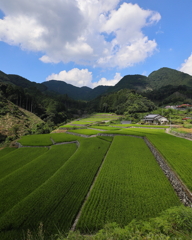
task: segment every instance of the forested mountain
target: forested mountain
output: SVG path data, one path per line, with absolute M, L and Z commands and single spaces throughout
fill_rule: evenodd
M 149 86 L 148 79 L 146 76 L 140 75 L 126 75 L 114 86 L 110 88 L 107 92 L 115 92 L 125 88 L 127 89 L 138 90 L 136 91 L 140 92 L 144 91 L 149 90 Z
M 119 112 L 123 113 L 126 109 L 122 104 L 118 93 L 117 98 L 111 95 L 111 93 L 116 93 L 121 90 L 128 89 L 149 99 L 157 105 L 162 105 L 186 103 L 192 103 L 192 76 L 169 68 L 162 68 L 151 73 L 148 77 L 140 75 L 125 75 L 114 87 L 104 86 L 99 86 L 93 89 L 86 87 L 76 87 L 70 84 L 60 81 L 53 80 L 45 82 L 41 84 L 30 81 L 17 75 L 10 74 L 6 74 L 0 71 L 0 81 L 1 85 L 0 88 L 4 96 L 9 100 L 18 106 L 34 113 L 42 119 L 42 120 L 51 122 L 57 124 L 69 118 L 74 114 L 81 113 L 85 111 L 106 111 L 104 110 Z M 88 104 L 85 102 L 75 100 L 80 99 L 86 101 L 95 100 Z M 104 102 L 108 105 L 105 109 L 101 107 Z M 121 92 L 123 100 L 124 95 L 123 91 Z M 146 109 L 144 105 L 142 109 Z M 106 99 L 101 102 L 101 99 Z M 139 111 L 135 104 L 136 109 Z M 109 101 L 115 101 L 112 103 Z
M 6 74 L 0 71 L 0 82 L 6 83 L 13 84 L 20 87 L 29 89 L 28 91 L 32 90 L 35 88 L 44 93 L 54 96 L 59 94 L 62 95 L 69 95 L 67 96 L 76 100 L 83 100 L 88 101 L 93 99 L 105 93 L 115 92 L 127 88 L 125 89 L 135 90 L 140 93 L 144 92 L 155 91 L 165 86 L 170 86 L 176 87 L 181 85 L 190 88 L 192 87 L 192 76 L 173 69 L 167 68 L 162 68 L 158 70 L 151 73 L 148 77 L 141 75 L 135 74 L 137 75 L 127 75 L 122 78 L 115 86 L 99 86 L 93 89 L 85 86 L 83 87 L 77 87 L 67 83 L 63 81 L 52 80 L 41 83 L 32 82 L 20 76 L 11 74 Z
M 173 69 L 167 68 L 166 69 L 165 67 L 151 73 L 148 77 L 148 81 L 152 89 L 158 89 L 164 86 L 170 85 L 175 86 L 184 85 L 188 87 L 192 87 L 192 76 L 190 76 L 190 75 Z
M 114 112 L 117 114 L 123 114 L 127 113 L 127 114 L 131 113 L 140 112 L 140 113 L 154 110 L 156 107 L 154 103 L 145 97 L 138 94 L 133 90 L 131 91 L 127 89 L 121 89 L 119 91 L 103 95 L 94 100 L 90 101 L 88 104 L 89 109 L 93 111 L 94 110 L 98 112 Z
M 42 85 L 46 86 L 47 89 L 56 93 L 63 94 L 61 95 L 66 94 L 70 97 L 74 99 L 79 99 L 84 100 L 86 99 L 86 95 L 90 93 L 92 89 L 88 87 L 77 87 L 67 83 L 63 81 L 51 80 L 49 81 L 43 82 Z
M 192 104 L 192 88 L 184 85 L 175 86 L 171 85 L 165 85 L 167 86 L 162 86 L 161 88 L 153 90 L 154 91 L 149 91 L 141 93 L 141 94 L 149 99 L 158 105 L 178 105 L 183 103 L 187 103 Z
M 70 118 L 72 118 L 74 114 L 78 114 L 81 109 L 84 109 L 85 103 L 81 101 L 77 101 L 70 98 L 66 95 L 50 95 L 43 93 L 35 87 L 26 88 L 18 87 L 13 84 L 9 84 L 0 82 L 0 95 L 5 99 L 12 102 L 15 105 L 35 114 L 50 125 L 55 125 L 59 123 L 63 122 Z

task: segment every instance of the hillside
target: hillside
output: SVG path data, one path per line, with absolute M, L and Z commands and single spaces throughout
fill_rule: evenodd
M 138 94 L 133 90 L 125 89 L 121 89 L 121 90 L 103 95 L 93 100 L 88 103 L 88 108 L 91 109 L 91 112 L 97 111 L 100 112 L 114 112 L 117 114 L 124 114 L 140 112 L 147 112 L 155 109 L 156 107 L 154 103 L 146 98 Z
M 31 132 L 30 131 L 38 124 L 43 123 L 43 121 L 38 117 L 34 114 L 17 106 L 2 96 L 0 94 L 0 142 L 4 140 L 8 135 L 8 137 L 13 138 L 21 136 Z
M 149 99 L 157 103 L 162 102 L 170 103 L 179 102 L 179 100 L 183 101 L 184 98 L 191 99 L 192 80 L 192 76 L 176 70 L 165 67 L 151 73 L 148 77 L 141 75 L 137 74 L 133 75 L 127 75 L 122 78 L 115 86 L 97 86 L 96 88 L 92 89 L 86 86 L 82 87 L 77 87 L 67 83 L 63 81 L 56 80 L 52 80 L 40 83 L 32 82 L 20 76 L 12 74 L 6 74 L 0 71 L 0 82 L 5 84 L 9 84 L 26 89 L 29 93 L 33 95 L 37 95 L 37 91 L 50 96 L 55 97 L 66 95 L 70 98 L 77 100 L 89 101 L 95 99 L 101 95 L 119 91 L 119 90 L 124 89 L 135 90 L 136 92 L 144 94 L 147 93 L 145 96 L 151 98 Z M 174 92 L 178 92 L 182 94 L 182 96 L 178 94 Z M 174 97 L 169 97 L 172 93 Z
M 114 86 L 109 89 L 108 92 L 115 92 L 125 88 L 133 90 L 136 90 L 140 92 L 147 90 L 150 90 L 148 80 L 149 79 L 145 76 L 141 75 L 126 75 Z
M 85 96 L 90 93 L 92 89 L 87 87 L 77 87 L 67 83 L 63 81 L 54 80 L 50 80 L 50 81 L 43 82 L 42 85 L 46 86 L 49 91 L 53 91 L 55 92 L 63 95 L 66 94 L 70 97 L 74 99 L 78 99 L 85 100 Z
M 173 69 L 167 68 L 165 68 L 165 67 L 151 73 L 148 77 L 148 82 L 152 89 L 158 89 L 164 86 L 169 85 L 177 86 L 182 85 L 189 86 L 187 87 L 192 87 L 192 76 L 191 76 L 187 74 Z

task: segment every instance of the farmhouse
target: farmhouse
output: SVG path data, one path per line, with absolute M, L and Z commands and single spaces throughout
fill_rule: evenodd
M 163 124 L 167 124 L 169 121 L 168 119 L 158 114 L 150 114 L 146 116 L 145 115 L 144 119 L 143 119 L 146 124 L 161 124 L 159 125 Z

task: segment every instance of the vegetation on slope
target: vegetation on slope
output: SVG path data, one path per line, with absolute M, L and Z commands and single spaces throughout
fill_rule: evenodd
M 14 139 L 18 137 L 26 134 L 32 132 L 35 127 L 39 124 L 43 124 L 43 121 L 38 117 L 34 114 L 19 107 L 9 101 L 4 97 L 3 97 L 0 92 L 0 136 L 1 134 L 0 142 L 4 140 L 8 137 L 13 140 Z
M 110 88 L 109 89 L 107 92 L 116 92 L 122 89 L 138 90 L 136 91 L 141 92 L 149 89 L 149 85 L 148 80 L 146 76 L 135 74 L 137 75 L 127 75 L 122 78 L 116 85 Z
M 146 112 L 151 111 L 156 108 L 155 104 L 151 101 L 144 97 L 134 92 L 127 89 L 122 89 L 120 91 L 101 96 L 101 97 L 95 100 L 90 102 L 88 105 L 89 108 L 92 109 L 96 110 L 98 112 L 114 112 L 117 114 L 131 113 L 142 112 Z
M 175 86 L 184 85 L 190 87 L 192 87 L 192 76 L 191 76 L 188 74 L 172 69 L 165 67 L 153 72 L 148 76 L 148 80 L 150 85 L 152 88 L 153 89 L 157 89 L 163 87 L 161 86 L 171 85 Z
M 71 232 L 65 237 L 60 234 L 59 237 L 55 237 L 56 240 L 100 240 L 152 240 L 150 239 L 157 240 L 179 240 L 177 239 L 184 240 L 192 240 L 192 209 L 182 206 L 178 207 L 174 207 L 166 210 L 161 213 L 158 217 L 149 219 L 148 221 L 138 221 L 134 220 L 123 228 L 116 223 L 110 223 L 105 225 L 103 229 L 99 230 L 98 232 L 93 235 L 82 235 L 78 232 Z M 33 240 L 33 238 L 29 239 Z

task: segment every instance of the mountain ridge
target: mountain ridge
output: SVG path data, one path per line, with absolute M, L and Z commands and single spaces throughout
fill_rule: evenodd
M 92 100 L 103 94 L 109 94 L 107 93 L 118 91 L 125 88 L 139 92 L 144 92 L 149 91 L 156 90 L 168 85 L 177 86 L 182 85 L 186 86 L 190 88 L 192 87 L 192 76 L 188 74 L 170 68 L 164 67 L 150 73 L 148 77 L 141 75 L 137 74 L 133 75 L 125 75 L 116 85 L 112 86 L 105 86 L 101 85 L 96 87 L 92 89 L 86 86 L 78 87 L 60 80 L 51 80 L 44 82 L 40 83 L 32 82 L 29 80 L 18 75 L 12 74 L 6 74 L 0 70 L 0 82 L 3 82 L 7 84 L 13 84 L 20 87 L 27 88 L 36 88 L 42 92 L 53 94 L 67 95 L 71 98 L 78 100 L 82 100 L 87 101 Z

